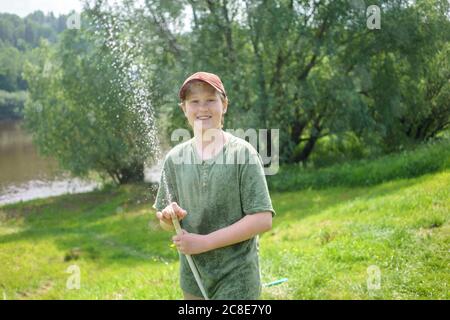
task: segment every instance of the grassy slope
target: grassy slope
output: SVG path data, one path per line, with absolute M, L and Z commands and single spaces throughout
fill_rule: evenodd
M 450 291 L 449 254 L 450 170 L 445 170 L 412 179 L 394 180 L 370 187 L 339 187 L 320 190 L 306 190 L 271 194 L 277 214 L 272 231 L 261 236 L 261 260 L 263 281 L 267 282 L 283 277 L 289 278 L 288 283 L 265 289 L 262 298 L 269 299 L 353 298 L 360 299 L 384 298 L 389 299 L 435 298 L 448 300 Z M 0 207 L 0 298 L 13 299 L 181 299 L 181 292 L 178 286 L 178 253 L 169 246 L 171 236 L 157 227 L 150 205 L 149 190 L 146 186 L 133 185 L 110 191 L 98 191 L 87 194 L 69 195 Z M 367 267 L 376 265 L 381 272 L 381 289 L 367 291 Z M 70 274 L 66 272 L 68 267 L 77 264 L 81 272 L 81 289 L 66 290 L 66 284 Z
M 450 282 L 449 264 L 450 232 L 449 222 L 450 204 L 450 169 L 439 173 L 426 175 L 416 179 L 392 181 L 372 187 L 358 188 L 336 188 L 319 191 L 307 191 L 277 194 L 274 199 L 276 209 L 279 213 L 272 232 L 264 236 L 262 255 L 264 259 L 263 274 L 269 278 L 290 277 L 288 284 L 266 290 L 265 298 L 314 299 L 366 299 L 373 298 L 396 299 L 448 299 Z M 367 290 L 367 268 L 372 265 L 377 266 L 381 273 L 381 290 Z
M 400 178 L 413 178 L 425 174 L 441 171 L 445 169 L 450 169 L 450 139 L 443 139 L 443 140 L 421 145 L 413 150 L 410 150 L 383 156 L 375 159 L 366 159 L 348 162 L 318 169 L 305 169 L 298 165 L 283 166 L 276 175 L 268 176 L 268 182 L 271 190 L 284 191 L 290 191 L 309 188 L 316 189 L 330 188 L 330 186 L 339 187 L 359 187 L 370 186 Z

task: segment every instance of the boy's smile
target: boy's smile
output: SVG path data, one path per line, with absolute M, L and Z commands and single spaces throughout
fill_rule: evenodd
M 199 116 L 198 115 L 197 120 L 207 120 L 211 119 L 211 116 Z

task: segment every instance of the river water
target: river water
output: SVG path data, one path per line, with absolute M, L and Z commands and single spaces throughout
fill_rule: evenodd
M 32 138 L 22 127 L 22 121 L 0 121 L 0 205 L 22 201 L 70 193 L 78 193 L 91 191 L 102 186 L 98 181 L 75 178 L 71 177 L 70 174 L 60 169 L 56 160 L 51 158 L 47 158 L 40 156 L 32 143 Z M 156 165 L 144 168 L 145 182 L 155 182 L 159 181 L 161 167 Z
M 35 147 L 33 146 L 31 136 L 24 131 L 21 121 L 6 121 L 0 121 L 0 205 L 33 199 L 46 197 L 69 193 L 75 193 L 91 191 L 100 186 L 99 182 L 70 177 L 70 175 L 59 168 L 57 161 L 51 158 L 46 158 L 39 155 Z

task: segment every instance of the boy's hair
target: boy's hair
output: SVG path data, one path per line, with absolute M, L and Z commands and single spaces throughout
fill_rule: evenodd
M 187 84 L 186 85 L 185 92 L 184 96 L 179 104 L 180 108 L 181 107 L 185 104 L 186 100 L 186 97 L 190 94 L 191 88 L 193 84 L 197 84 L 202 81 L 193 81 Z M 222 102 L 222 103 L 227 102 L 227 105 L 229 102 L 227 96 L 221 92 L 216 89 L 215 88 L 215 92 L 219 95 Z M 224 114 L 222 114 L 221 123 L 221 127 L 223 127 L 224 123 Z

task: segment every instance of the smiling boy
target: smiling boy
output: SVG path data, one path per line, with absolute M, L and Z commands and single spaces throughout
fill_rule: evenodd
M 186 79 L 179 92 L 180 106 L 194 131 L 194 138 L 176 146 L 167 154 L 164 163 L 162 176 L 154 207 L 162 228 L 169 231 L 173 229 L 171 213 L 175 213 L 180 221 L 184 233 L 173 237 L 173 241 L 180 253 L 180 283 L 185 299 L 201 299 L 201 292 L 183 254 L 192 255 L 207 293 L 211 299 L 259 299 L 261 288 L 258 247 L 258 235 L 271 229 L 273 216 L 275 215 L 266 182 L 261 157 L 249 143 L 222 130 L 224 114 L 228 111 L 228 100 L 224 86 L 217 75 L 205 72 L 197 72 Z M 245 161 L 236 163 L 217 161 L 221 159 L 235 159 L 243 155 Z M 180 155 L 197 160 L 194 162 L 176 162 Z

